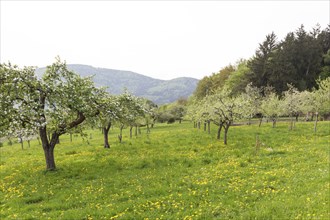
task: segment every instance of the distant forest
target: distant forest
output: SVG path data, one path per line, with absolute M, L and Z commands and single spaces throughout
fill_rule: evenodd
M 230 64 L 217 72 L 200 80 L 194 93 L 194 95 L 197 99 L 201 99 L 207 95 L 213 94 L 218 90 L 226 86 L 232 91 L 232 95 L 237 95 L 244 91 L 247 85 L 252 82 L 253 86 L 260 87 L 273 87 L 276 93 L 280 95 L 287 90 L 289 83 L 300 91 L 309 90 L 317 86 L 317 80 L 326 78 L 330 76 L 330 24 L 322 31 L 320 25 L 316 25 L 311 31 L 306 31 L 302 24 L 295 32 L 289 32 L 283 40 L 278 40 L 274 32 L 268 34 L 263 42 L 259 44 L 254 56 L 247 60 L 240 60 L 234 65 Z

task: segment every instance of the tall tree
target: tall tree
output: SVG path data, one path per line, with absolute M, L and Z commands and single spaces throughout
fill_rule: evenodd
M 248 63 L 248 67 L 249 67 L 252 73 L 250 76 L 250 82 L 252 82 L 258 87 L 260 87 L 265 86 L 270 84 L 269 80 L 270 74 L 271 76 L 272 70 L 271 61 L 275 51 L 277 48 L 277 37 L 273 31 L 271 34 L 267 35 L 265 40 L 263 43 L 259 44 L 259 48 L 257 50 L 253 59 Z
M 210 78 L 211 77 L 205 76 L 204 78 L 199 81 L 196 88 L 194 92 L 194 96 L 198 99 L 202 99 L 204 97 L 209 94 L 211 94 L 212 82 Z
M 230 76 L 226 81 L 224 85 L 224 87 L 228 87 L 228 88 L 231 92 L 231 96 L 237 96 L 244 92 L 247 85 L 250 81 L 249 76 L 251 75 L 251 71 L 248 66 L 247 63 L 247 61 L 243 59 L 242 59 L 237 62 L 237 66 L 235 70 L 235 71 L 232 72 Z

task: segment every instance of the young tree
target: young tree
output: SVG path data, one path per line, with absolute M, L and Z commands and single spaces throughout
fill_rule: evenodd
M 266 95 L 261 104 L 262 114 L 272 120 L 272 127 L 274 128 L 276 125 L 277 120 L 280 115 L 282 115 L 283 104 L 279 97 L 275 92 L 270 89 L 270 90 L 266 92 Z
M 219 119 L 219 124 L 223 125 L 224 131 L 224 144 L 227 144 L 227 139 L 229 127 L 233 125 L 234 120 L 242 118 L 243 114 L 243 111 L 244 101 L 241 96 L 233 97 L 230 96 L 231 92 L 228 88 L 224 88 L 223 89 L 219 91 L 212 97 L 210 97 L 213 101 L 212 105 L 214 110 L 214 114 L 218 115 Z
M 150 126 L 152 129 L 154 125 L 157 118 L 157 112 L 158 106 L 150 100 L 144 99 L 143 104 L 144 105 L 143 109 L 145 109 L 145 118 L 144 116 L 146 127 L 147 125 L 147 133 L 150 133 Z
M 198 126 L 200 129 L 200 123 L 203 122 L 204 124 L 204 131 L 206 131 L 206 127 L 208 127 L 208 132 L 210 135 L 211 112 L 210 114 L 211 108 L 211 104 L 209 101 L 209 97 L 211 97 L 207 95 L 207 96 L 203 98 L 203 99 L 199 101 L 199 104 L 200 105 L 196 106 L 196 114 L 195 118 L 196 118 L 198 122 Z
M 215 95 L 210 95 L 212 96 L 207 96 L 203 99 L 198 107 L 201 108 L 203 116 L 207 119 L 208 123 L 208 127 L 210 127 L 210 123 L 211 121 L 216 125 L 218 126 L 217 135 L 217 139 L 221 139 L 220 138 L 221 131 L 225 122 L 223 116 L 215 107 L 215 103 L 217 100 L 215 97 Z
M 249 120 L 249 124 L 252 117 L 259 115 L 259 128 L 261 125 L 263 117 L 261 111 L 261 105 L 263 98 L 262 93 L 262 89 L 253 86 L 252 83 L 250 83 L 246 86 L 245 91 L 245 93 L 242 93 L 242 97 L 246 104 L 244 107 L 245 111 L 245 115 Z
M 118 112 L 119 108 L 119 102 L 117 101 L 117 97 L 113 96 L 109 94 L 104 94 L 103 96 L 102 103 L 98 106 L 100 106 L 100 113 L 98 116 L 102 130 L 104 138 L 104 148 L 110 148 L 109 140 L 108 139 L 109 131 L 114 122 L 119 119 L 119 115 L 120 113 Z
M 317 83 L 318 89 L 313 91 L 312 94 L 312 105 L 316 116 L 315 119 L 314 132 L 316 132 L 318 119 L 319 114 L 322 115 L 329 114 L 330 112 L 329 108 L 330 104 L 330 77 L 327 78 L 323 80 L 318 80 Z
M 180 105 L 176 105 L 172 107 L 170 111 L 170 115 L 171 114 L 174 116 L 175 120 L 179 120 L 179 123 L 181 123 L 181 121 L 182 121 L 186 111 L 185 106 Z
M 118 137 L 120 142 L 122 141 L 122 131 L 125 126 L 129 126 L 130 128 L 130 138 L 132 137 L 132 133 L 133 127 L 137 127 L 137 119 L 142 116 L 144 116 L 145 110 L 143 107 L 143 100 L 125 91 L 124 93 L 118 96 L 119 109 L 118 110 L 119 114 L 118 116 L 120 124 L 120 133 Z
M 55 63 L 47 67 L 46 71 L 41 79 L 38 79 L 35 74 L 35 69 L 31 67 L 27 67 L 20 69 L 16 66 L 8 64 L 1 64 L 0 69 L 0 73 L 1 85 L 0 90 L 2 95 L 6 94 L 5 102 L 1 98 L 1 109 L 6 109 L 1 117 L 7 118 L 5 127 L 15 129 L 26 128 L 37 129 L 41 140 L 46 162 L 46 170 L 52 170 L 56 169 L 54 154 L 54 149 L 60 136 L 66 133 L 71 129 L 83 123 L 86 117 L 90 117 L 99 113 L 97 106 L 99 95 L 99 91 L 94 85 L 90 78 L 82 78 L 78 75 L 67 69 L 65 62 L 61 62 L 58 57 Z M 48 133 L 51 133 L 50 141 L 47 137 Z
M 197 126 L 198 109 L 199 105 L 199 101 L 194 95 L 193 98 L 192 96 L 188 102 L 187 109 L 185 116 L 185 119 L 190 120 L 193 122 L 194 128 L 198 127 Z
M 295 125 L 294 118 L 295 116 L 297 121 L 297 119 L 301 110 L 301 101 L 300 97 L 301 97 L 299 92 L 296 88 L 289 84 L 288 85 L 288 90 L 283 93 L 283 112 L 289 116 L 291 120 L 290 121 L 290 129 L 291 131 L 294 127 Z

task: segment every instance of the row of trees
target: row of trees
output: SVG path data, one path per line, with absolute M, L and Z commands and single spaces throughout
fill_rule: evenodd
M 300 114 L 305 114 L 308 120 L 312 120 L 312 118 L 308 118 L 310 114 L 315 118 L 315 124 L 314 128 L 316 133 L 316 127 L 319 115 L 325 116 L 329 115 L 330 97 L 330 77 L 317 81 L 317 89 L 310 91 L 306 91 L 299 92 L 297 88 L 289 84 L 287 85 L 288 89 L 279 96 L 273 87 L 257 87 L 250 83 L 246 86 L 245 91 L 238 95 L 234 95 L 230 88 L 226 86 L 201 99 L 197 97 L 193 97 L 189 104 L 186 117 L 195 122 L 195 127 L 199 127 L 203 122 L 205 131 L 208 124 L 208 130 L 210 133 L 210 123 L 212 122 L 218 126 L 217 138 L 220 139 L 221 130 L 224 129 L 224 144 L 227 144 L 227 136 L 229 129 L 235 121 L 244 119 L 250 121 L 254 117 L 259 118 L 259 127 L 264 117 L 271 121 L 275 128 L 278 117 L 285 116 L 291 118 L 290 129 L 293 129 L 295 120 Z
M 82 78 L 77 74 L 67 69 L 66 64 L 57 58 L 55 63 L 47 67 L 46 71 L 40 79 L 35 75 L 35 68 L 29 67 L 20 68 L 10 64 L 0 64 L 0 119 L 1 123 L 0 128 L 0 137 L 11 135 L 21 136 L 21 134 L 38 134 L 40 140 L 42 145 L 45 157 L 47 170 L 53 170 L 56 168 L 54 155 L 54 148 L 59 141 L 59 137 L 66 133 L 71 133 L 83 130 L 78 128 L 84 125 L 97 126 L 102 129 L 104 136 L 104 147 L 109 148 L 108 134 L 111 127 L 116 123 L 120 129 L 119 140 L 122 141 L 122 131 L 124 127 L 130 127 L 130 136 L 132 136 L 132 129 L 139 126 L 146 125 L 149 132 L 149 126 L 152 126 L 155 120 L 156 105 L 147 100 L 133 96 L 127 92 L 117 96 L 111 95 L 105 91 L 105 88 L 96 88 L 91 77 Z
M 155 104 L 147 100 L 135 97 L 126 92 L 118 96 L 114 96 L 107 93 L 104 88 L 96 88 L 93 83 L 91 77 L 83 78 L 67 69 L 66 64 L 58 58 L 54 64 L 48 66 L 43 76 L 39 79 L 35 74 L 35 68 L 27 67 L 21 69 L 14 65 L 8 64 L 0 64 L 0 71 L 0 137 L 14 134 L 20 137 L 24 134 L 38 134 L 44 151 L 47 170 L 55 170 L 54 149 L 61 135 L 78 131 L 82 131 L 81 126 L 86 124 L 101 128 L 104 135 L 104 148 L 110 148 L 108 134 L 111 127 L 117 125 L 120 131 L 118 138 L 122 141 L 122 132 L 125 127 L 129 127 L 131 138 L 133 129 L 145 124 L 149 132 L 155 121 L 166 122 L 181 121 L 184 116 L 196 122 L 196 127 L 205 122 L 210 131 L 210 122 L 218 124 L 218 139 L 223 128 L 224 130 L 224 142 L 227 143 L 227 133 L 235 120 L 246 118 L 259 117 L 261 125 L 262 118 L 266 117 L 272 121 L 274 127 L 279 116 L 289 116 L 293 119 L 297 114 L 311 112 L 316 116 L 315 130 L 319 114 L 324 114 L 328 112 L 329 100 L 330 52 L 330 26 L 323 30 L 318 26 L 308 34 L 302 25 L 295 33 L 289 33 L 284 40 L 278 42 L 274 33 L 266 36 L 266 40 L 260 44 L 255 56 L 249 60 L 241 60 L 235 65 L 230 65 L 209 77 L 203 78 L 199 83 L 193 97 L 188 101 L 182 98 L 175 103 L 158 108 Z
M 317 86 L 316 80 L 320 78 L 324 79 L 330 76 L 330 24 L 323 31 L 318 24 L 309 32 L 306 31 L 303 25 L 294 32 L 288 33 L 284 39 L 280 41 L 277 40 L 277 36 L 273 33 L 267 35 L 265 41 L 260 43 L 254 56 L 247 60 L 239 60 L 236 65 L 229 65 L 225 67 L 218 72 L 204 78 L 200 81 L 194 94 L 199 99 L 214 93 L 219 89 L 225 86 L 230 88 L 232 95 L 237 95 L 243 92 L 248 83 L 253 82 L 255 86 L 260 88 L 270 86 L 273 88 L 277 95 L 282 95 L 283 92 L 289 89 L 287 85 L 292 85 L 300 91 L 310 90 Z

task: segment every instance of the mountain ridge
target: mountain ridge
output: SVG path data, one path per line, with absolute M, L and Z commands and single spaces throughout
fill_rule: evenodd
M 164 104 L 173 102 L 181 97 L 189 97 L 194 91 L 199 80 L 191 77 L 180 77 L 169 80 L 156 79 L 142 74 L 131 71 L 111 69 L 98 67 L 94 67 L 90 65 L 78 64 L 67 64 L 68 69 L 75 72 L 83 77 L 89 76 L 93 75 L 93 81 L 97 87 L 103 86 L 107 87 L 107 91 L 115 95 L 120 94 L 126 90 L 137 96 L 146 98 L 158 104 Z M 44 67 L 36 69 L 36 75 L 42 75 L 46 68 Z

